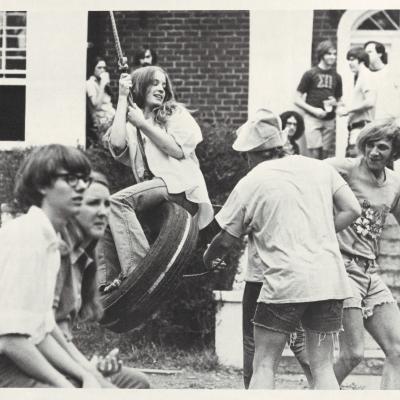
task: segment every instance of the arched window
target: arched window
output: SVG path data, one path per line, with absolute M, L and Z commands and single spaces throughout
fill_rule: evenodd
M 355 28 L 358 30 L 369 30 L 393 31 L 400 30 L 400 10 L 380 10 L 368 16 L 363 20 L 358 22 L 360 23 Z

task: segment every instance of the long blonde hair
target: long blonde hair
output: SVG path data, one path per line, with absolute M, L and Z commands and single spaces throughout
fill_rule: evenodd
M 133 101 L 142 109 L 144 110 L 147 91 L 153 80 L 155 72 L 160 72 L 164 75 L 166 80 L 165 93 L 163 104 L 153 110 L 155 115 L 154 119 L 159 125 L 164 126 L 171 115 L 176 111 L 178 104 L 176 101 L 171 81 L 166 71 L 158 66 L 147 66 L 145 67 L 139 68 L 133 71 L 131 75 L 132 81 L 132 89 Z

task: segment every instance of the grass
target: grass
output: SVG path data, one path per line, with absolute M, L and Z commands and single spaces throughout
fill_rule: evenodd
M 132 333 L 117 334 L 107 330 L 99 325 L 94 323 L 80 323 L 74 331 L 74 341 L 78 348 L 89 358 L 94 354 L 104 355 L 117 346 L 120 350 L 120 356 L 124 363 L 128 365 L 142 368 L 163 369 L 189 369 L 195 371 L 215 371 L 222 368 L 220 364 L 213 348 L 209 348 L 202 346 L 194 346 L 189 348 L 183 349 L 176 345 L 158 344 L 148 341 L 144 338 L 137 340 Z

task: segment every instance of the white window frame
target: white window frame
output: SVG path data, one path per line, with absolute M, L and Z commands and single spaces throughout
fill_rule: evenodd
M 2 45 L 0 48 L 0 52 L 2 63 L 0 66 L 0 85 L 13 86 L 26 86 L 26 65 L 24 69 L 6 69 L 6 52 L 12 50 L 20 51 L 25 49 L 25 61 L 27 57 L 26 54 L 26 47 L 27 11 L 0 11 L 4 24 L 0 28 L 0 35 L 2 38 Z M 25 32 L 25 48 L 7 48 L 7 29 L 21 29 L 21 26 L 12 26 L 7 25 L 7 17 L 6 19 L 8 13 L 19 14 L 25 13 L 26 17 L 26 23 L 24 28 Z M 10 77 L 2 76 L 7 74 L 20 75 L 20 77 Z M 15 57 L 22 59 L 21 55 Z

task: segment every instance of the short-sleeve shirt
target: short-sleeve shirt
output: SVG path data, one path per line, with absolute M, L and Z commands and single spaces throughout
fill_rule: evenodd
M 262 162 L 251 171 L 237 184 L 221 211 L 217 214 L 216 219 L 222 229 L 236 238 L 248 234 L 249 263 L 246 281 L 263 281 L 263 287 L 258 301 L 269 303 L 283 303 L 306 302 L 334 299 L 343 299 L 351 295 L 350 289 L 335 232 L 333 213 L 333 194 L 346 184 L 334 169 L 320 161 L 296 155 L 280 159 Z
M 370 259 L 376 259 L 379 251 L 379 241 L 385 222 L 388 213 L 392 213 L 399 222 L 400 220 L 400 179 L 395 172 L 385 167 L 386 178 L 383 182 L 379 182 L 376 178 L 369 170 L 363 157 L 357 158 L 335 158 L 327 159 L 326 162 L 330 164 L 340 173 L 354 193 L 358 200 L 362 208 L 362 214 L 347 228 L 337 234 L 340 248 L 344 252 L 364 257 Z
M 377 96 L 374 113 L 374 119 L 377 119 L 389 117 L 398 117 L 400 114 L 400 76 L 398 72 L 394 70 L 391 66 L 385 65 L 380 71 L 371 71 L 371 76 L 375 87 Z
M 339 100 L 342 96 L 342 80 L 340 75 L 333 69 L 324 70 L 317 66 L 305 72 L 302 77 L 297 89 L 301 93 L 306 93 L 306 103 L 314 107 L 324 109 L 323 101 L 328 99 L 331 96 Z M 328 120 L 335 118 L 335 112 L 333 110 L 323 119 Z
M 370 94 L 375 93 L 375 85 L 370 71 L 366 68 L 360 70 L 353 90 L 352 101 L 350 108 L 357 107 L 363 102 L 364 102 L 367 95 Z M 348 123 L 351 124 L 361 121 L 372 121 L 374 118 L 374 107 L 371 108 L 363 109 L 350 114 L 349 116 Z
M 15 334 L 28 335 L 35 344 L 43 340 L 46 334 L 52 331 L 56 325 L 52 308 L 57 275 L 60 263 L 60 253 L 59 249 L 60 241 L 49 219 L 40 208 L 32 206 L 28 213 L 9 222 L 0 229 L 0 335 Z
M 191 201 L 199 204 L 199 215 L 198 222 L 200 229 L 209 224 L 213 218 L 213 209 L 210 202 L 206 185 L 203 175 L 200 169 L 198 160 L 195 153 L 195 148 L 202 140 L 202 136 L 200 128 L 195 120 L 185 108 L 179 106 L 168 120 L 165 129 L 165 133 L 171 135 L 183 151 L 184 158 L 178 160 L 168 155 L 159 149 L 149 138 L 142 134 L 145 152 L 149 168 L 153 175 L 160 178 L 165 182 L 168 192 L 172 194 L 181 193 L 185 193 L 186 198 Z M 126 126 L 127 136 L 127 146 L 121 154 L 116 154 L 110 143 L 109 146 L 111 153 L 115 159 L 126 165 L 131 167 L 135 177 L 139 181 L 143 181 L 144 166 L 142 157 L 138 147 L 136 128 L 128 122 Z M 105 140 L 109 142 L 111 128 L 105 136 Z

